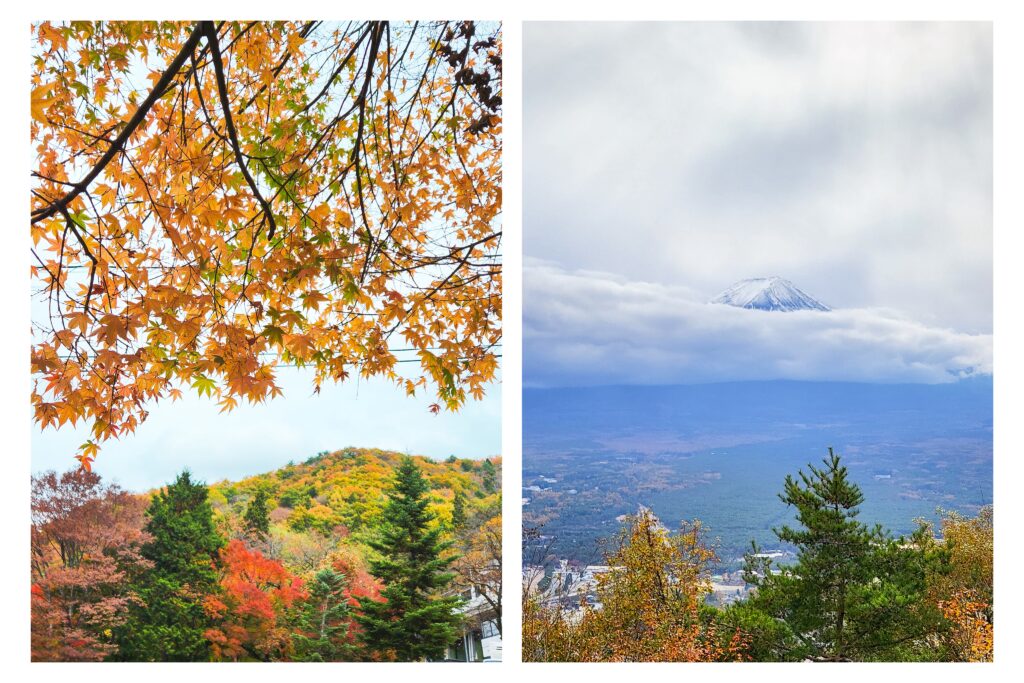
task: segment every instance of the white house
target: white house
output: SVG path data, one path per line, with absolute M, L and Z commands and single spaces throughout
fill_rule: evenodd
M 460 640 L 449 647 L 444 661 L 475 662 L 502 662 L 502 641 L 499 624 L 500 617 L 490 602 L 473 588 L 468 588 L 461 593 L 464 603 L 461 612 L 465 617 L 463 630 Z

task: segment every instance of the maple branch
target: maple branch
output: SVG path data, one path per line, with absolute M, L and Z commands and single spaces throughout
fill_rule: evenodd
M 459 61 L 451 97 L 445 106 L 441 108 L 436 118 L 430 127 L 410 153 L 410 157 L 413 157 L 424 143 L 429 139 L 432 133 L 449 109 L 455 104 L 460 88 L 465 86 L 462 75 L 466 73 L 470 49 L 470 44 L 472 33 L 471 31 L 466 37 L 467 43 L 465 48 L 461 52 L 461 57 Z
M 350 59 L 368 35 L 375 30 L 373 21 L 371 22 L 352 46 L 349 52 L 332 73 L 323 87 L 318 94 L 309 101 L 298 113 L 300 114 L 309 110 L 322 98 L 326 95 L 334 82 L 341 74 Z
M 239 111 L 241 112 L 248 108 L 255 100 L 255 99 L 267 89 L 268 84 L 264 84 L 240 107 Z M 291 57 L 292 54 L 289 50 L 272 72 L 274 78 L 277 78 Z M 298 34 L 304 39 L 322 22 L 318 21 L 309 21 Z M 236 36 L 235 40 L 239 39 Z
M 199 77 L 195 54 L 192 54 L 192 65 L 191 76 L 195 84 L 197 95 L 203 115 L 214 136 L 224 142 L 229 142 L 227 138 L 217 129 L 207 108 L 202 92 L 202 88 Z
M 361 177 L 360 156 L 360 149 L 363 144 L 363 136 L 367 95 L 373 72 L 374 64 L 383 33 L 381 24 L 376 24 L 367 62 L 367 68 L 362 88 L 358 99 L 359 109 L 357 136 L 352 152 L 351 164 L 355 165 L 356 190 L 359 200 L 359 208 L 369 243 L 365 255 L 360 278 L 361 283 L 365 278 L 366 272 L 375 244 L 366 213 Z
M 427 81 L 432 68 L 433 68 L 435 75 L 438 67 L 434 62 L 434 57 L 438 51 L 440 44 L 440 40 L 434 41 L 431 51 L 426 60 L 424 69 L 412 97 L 409 102 L 408 109 L 403 124 L 401 133 L 399 137 L 399 151 L 401 151 L 414 108 L 418 100 L 423 86 Z M 444 22 L 440 30 L 441 35 L 444 35 L 448 26 L 448 22 Z
M 106 152 L 83 180 L 75 184 L 73 189 L 59 199 L 33 212 L 31 216 L 31 225 L 60 213 L 65 213 L 69 204 L 93 182 L 116 155 L 123 150 L 124 146 L 156 102 L 162 95 L 185 62 L 193 52 L 201 35 L 200 27 L 196 26 L 180 51 L 172 61 L 150 93 Z
M 58 209 L 65 219 L 67 228 L 70 228 L 78 240 L 86 255 L 91 260 L 90 275 L 90 279 L 83 308 L 87 315 L 90 311 L 89 306 L 93 289 L 96 266 L 98 262 L 79 232 L 76 223 L 67 210 L 66 206 L 61 205 Z
M 423 297 L 412 304 L 407 312 L 385 333 L 384 338 L 388 339 L 412 313 L 415 309 L 423 303 L 430 300 L 439 291 L 458 273 L 470 257 L 471 251 L 467 251 L 465 255 L 448 275 L 445 279 L 435 286 Z
M 217 33 L 212 21 L 206 21 L 202 23 L 211 51 L 211 55 L 217 82 L 219 95 L 231 146 L 241 171 L 246 181 L 262 208 L 266 219 L 270 226 L 268 232 L 268 240 L 272 239 L 276 228 L 276 223 L 273 217 L 270 205 L 260 192 L 249 172 L 239 145 L 236 131 L 230 109 L 227 88 L 219 46 L 219 41 Z

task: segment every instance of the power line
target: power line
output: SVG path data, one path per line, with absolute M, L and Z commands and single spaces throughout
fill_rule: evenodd
M 137 269 L 164 271 L 186 267 L 188 266 L 174 265 L 165 266 L 155 265 L 138 265 L 133 267 Z M 60 266 L 63 270 L 76 269 L 88 269 L 92 267 L 90 264 L 68 264 Z M 483 254 L 472 257 L 475 258 L 484 258 L 493 259 L 502 258 L 503 254 Z M 450 265 L 446 262 L 441 264 L 433 263 L 425 264 L 425 266 L 434 265 Z M 453 259 L 455 262 L 459 259 Z
M 434 351 L 445 350 L 444 347 L 438 347 L 426 347 L 422 349 L 414 347 L 402 348 L 388 348 L 388 352 L 395 353 L 427 351 Z M 280 357 L 280 353 L 272 351 L 265 351 L 255 354 L 259 357 L 268 358 Z M 59 360 L 71 360 L 80 358 L 80 356 L 69 354 L 58 355 Z M 275 367 L 305 367 L 313 364 L 313 361 L 302 366 L 286 364 L 280 364 Z M 482 348 L 491 349 L 501 349 L 503 345 L 499 343 Z M 410 362 L 421 362 L 417 359 L 410 359 L 406 360 L 395 360 L 399 363 Z M 86 358 L 95 358 L 95 355 L 86 354 Z M 501 354 L 498 354 L 493 357 L 501 358 Z M 459 360 L 467 360 L 467 358 L 463 358 Z

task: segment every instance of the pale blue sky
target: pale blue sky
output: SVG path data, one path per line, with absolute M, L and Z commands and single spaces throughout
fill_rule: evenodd
M 143 490 L 164 484 L 186 466 L 201 480 L 235 479 L 275 469 L 292 460 L 299 462 L 323 450 L 336 450 L 349 446 L 382 448 L 437 458 L 457 457 L 482 458 L 501 454 L 501 383 L 492 383 L 483 402 L 468 401 L 462 412 L 431 414 L 427 408 L 433 401 L 428 394 L 408 399 L 403 392 L 383 380 L 359 380 L 340 385 L 325 385 L 319 395 L 312 396 L 311 371 L 283 367 L 278 373 L 285 396 L 255 407 L 243 404 L 230 413 L 221 414 L 213 401 L 188 392 L 182 400 L 149 406 L 150 417 L 133 436 L 103 444 L 93 470 L 131 490 Z M 72 459 L 77 447 L 88 438 L 88 428 L 32 431 L 32 471 L 64 470 L 78 464 Z

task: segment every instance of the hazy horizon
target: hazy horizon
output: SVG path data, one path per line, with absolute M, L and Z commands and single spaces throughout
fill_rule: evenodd
M 91 469 L 129 490 L 148 490 L 171 481 L 186 466 L 196 478 L 209 482 L 239 478 L 277 469 L 291 461 L 300 462 L 324 450 L 334 451 L 348 447 L 378 448 L 441 459 L 451 456 L 480 459 L 501 454 L 501 381 L 493 383 L 483 401 L 468 400 L 460 413 L 429 413 L 429 394 L 410 397 L 384 380 L 376 379 L 324 385 L 319 395 L 312 395 L 311 371 L 283 367 L 279 373 L 284 396 L 256 406 L 242 403 L 230 413 L 219 413 L 215 402 L 188 392 L 178 402 L 164 401 L 152 406 L 149 419 L 133 435 L 105 442 Z M 90 436 L 88 425 L 43 430 L 33 425 L 31 452 L 33 473 L 51 469 L 63 471 L 79 465 L 73 457 L 76 447 Z

